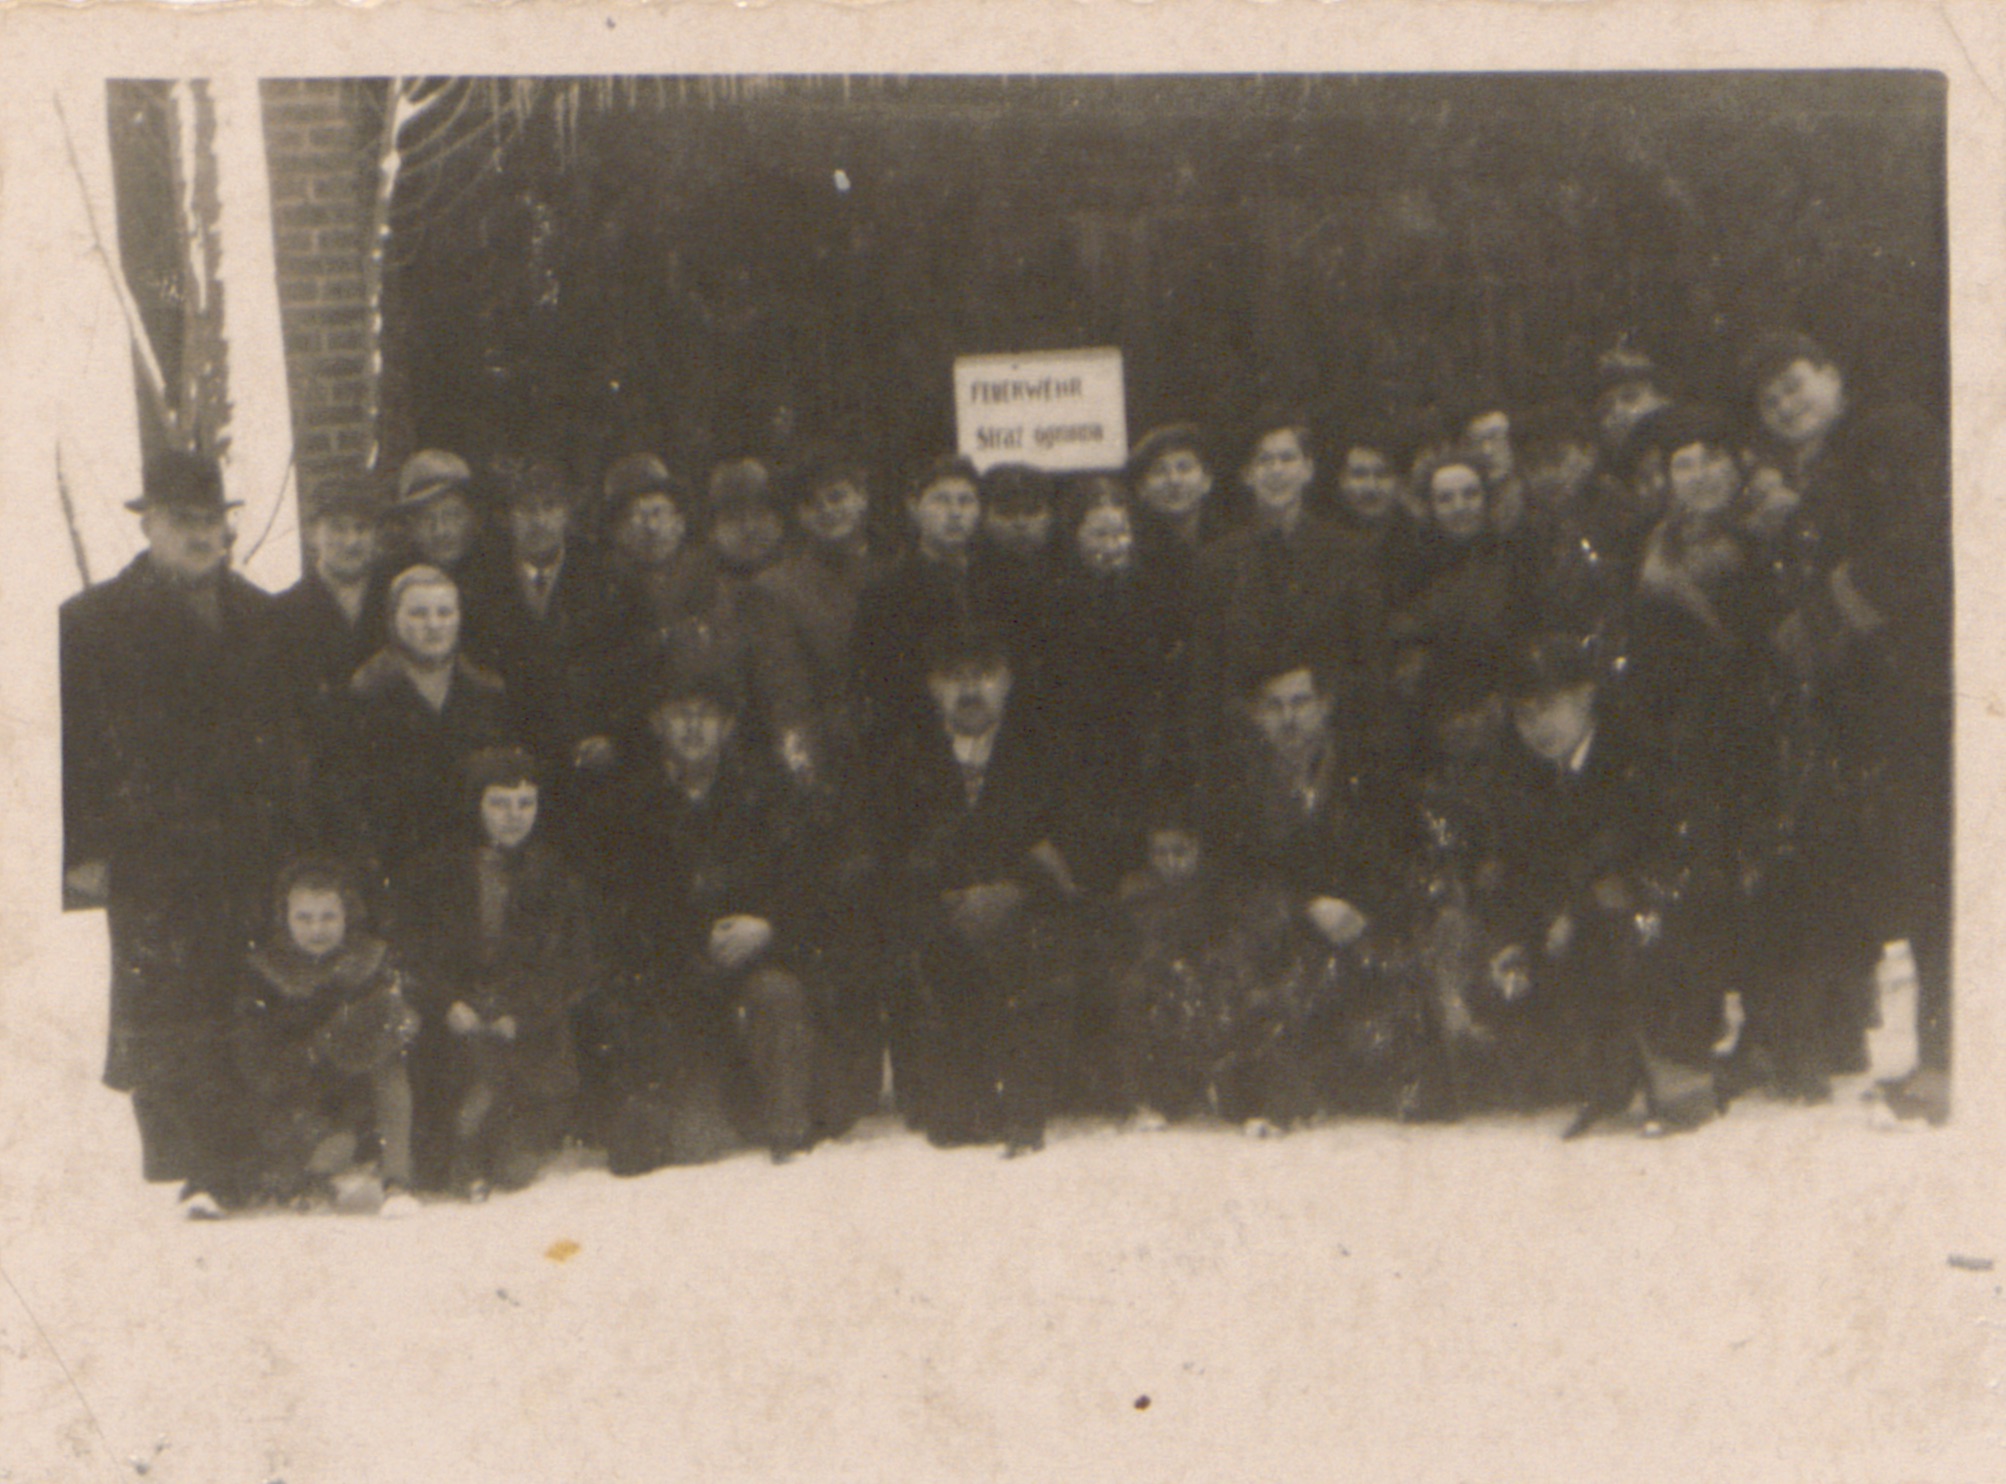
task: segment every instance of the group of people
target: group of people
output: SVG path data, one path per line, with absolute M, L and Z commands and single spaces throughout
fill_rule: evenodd
M 1148 432 L 1122 471 L 1067 475 L 940 457 L 887 500 L 859 462 L 828 449 L 721 463 L 697 486 L 652 452 L 623 456 L 589 485 L 556 463 L 413 454 L 388 492 L 363 477 L 320 489 L 306 516 L 307 572 L 274 599 L 230 571 L 230 515 L 215 462 L 187 452 L 151 459 L 137 501 L 146 552 L 62 610 L 66 883 L 75 903 L 108 905 L 113 981 L 108 1083 L 133 1095 L 146 1171 L 204 1206 L 314 1200 L 370 1180 L 385 1201 L 521 1186 L 568 1140 L 603 1149 L 619 1174 L 760 1145 L 786 1161 L 890 1100 L 933 1143 L 1036 1151 L 1053 1114 L 1229 1119 L 1266 1133 L 1335 1113 L 1442 1119 L 1485 1110 L 1572 1108 L 1571 1134 L 1641 1107 L 1653 1130 L 1691 1125 L 1750 1088 L 1811 1100 L 1864 1062 L 1872 967 L 1884 939 L 1908 937 L 1922 983 L 1924 1080 L 1947 1070 L 1950 551 L 1943 429 L 1908 406 L 1870 406 L 1820 344 L 1783 332 L 1751 347 L 1745 392 L 1711 407 L 1680 398 L 1648 356 L 1623 346 L 1602 357 L 1592 403 L 1521 411 L 1495 399 L 1403 424 L 1349 420 L 1328 439 L 1286 413 L 1256 418 L 1236 456 L 1188 423 Z

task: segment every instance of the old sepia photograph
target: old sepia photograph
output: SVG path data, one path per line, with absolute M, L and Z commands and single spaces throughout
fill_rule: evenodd
M 9 430 L 9 601 L 38 657 L 8 656 L 15 710 L 47 719 L 9 870 L 32 991 L 8 990 L 0 1344 L 0 1479 L 1673 1478 L 1944 1480 L 1982 1479 L 2002 1418 L 2000 1226 L 1950 1211 L 1990 1058 L 1973 1069 L 1952 826 L 1985 799 L 1960 781 L 1971 565 L 1954 437 L 1997 339 L 1954 343 L 1953 136 L 1971 77 L 1891 56 L 1751 65 L 1257 65 L 1176 51 L 1157 65 L 724 66 L 603 60 L 642 16 L 608 10 L 591 54 L 465 66 L 159 65 L 142 50 L 35 85 L 0 120 L 20 256 L 0 303 L 10 381 L 55 387 Z

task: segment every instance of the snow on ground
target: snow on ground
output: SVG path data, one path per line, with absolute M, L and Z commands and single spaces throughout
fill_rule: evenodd
M 1750 1101 L 1697 1134 L 1651 1142 L 1619 1131 L 1561 1145 L 1558 1117 L 1424 1128 L 1350 1121 L 1259 1142 L 1219 1127 L 1127 1134 L 1098 1123 L 1060 1126 L 1043 1155 L 1006 1163 L 993 1150 L 937 1151 L 883 1119 L 784 1168 L 753 1155 L 628 1181 L 579 1167 L 482 1206 L 430 1205 L 410 1220 L 276 1215 L 200 1224 L 177 1219 L 172 1188 L 142 1185 L 125 1101 L 96 1085 L 104 1013 L 102 919 L 78 915 L 11 953 L 0 1045 L 0 1484 L 140 1479 L 166 1484 L 402 1484 L 406 1481 L 922 1480 L 1331 1481 L 1999 1481 L 2006 1473 L 2006 1237 L 1968 1129 L 1875 1131 L 1852 1098 L 1812 1111 Z

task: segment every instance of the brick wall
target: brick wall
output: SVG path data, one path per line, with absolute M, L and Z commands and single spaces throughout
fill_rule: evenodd
M 360 79 L 266 80 L 261 86 L 268 165 L 272 193 L 276 267 L 302 511 L 311 511 L 319 488 L 333 472 L 357 469 L 368 456 L 372 435 L 371 401 L 366 366 L 368 326 L 365 296 L 364 259 L 382 107 L 382 84 Z

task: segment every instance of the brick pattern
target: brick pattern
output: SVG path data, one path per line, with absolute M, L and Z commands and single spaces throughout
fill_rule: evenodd
M 358 469 L 369 452 L 372 435 L 366 356 L 368 330 L 363 253 L 371 205 L 384 85 L 364 79 L 279 80 L 261 83 L 263 115 L 272 198 L 278 288 L 302 510 L 311 513 L 319 490 L 332 474 Z

